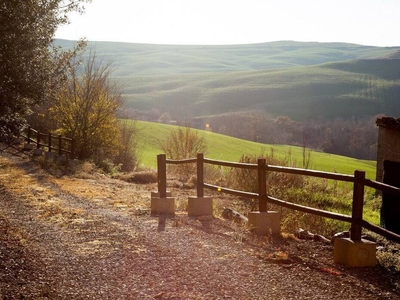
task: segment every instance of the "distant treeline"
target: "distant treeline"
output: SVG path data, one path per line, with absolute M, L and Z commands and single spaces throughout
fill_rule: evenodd
M 208 120 L 196 119 L 195 127 L 202 128 L 205 121 L 213 131 L 223 134 L 262 143 L 292 145 L 310 148 L 319 151 L 362 159 L 376 159 L 378 129 L 375 123 L 376 117 L 351 118 L 345 119 L 341 118 L 337 118 L 329 120 L 318 118 L 306 121 L 294 121 L 285 116 L 280 116 L 276 118 L 271 118 L 266 115 L 255 112 L 229 114 L 207 118 Z

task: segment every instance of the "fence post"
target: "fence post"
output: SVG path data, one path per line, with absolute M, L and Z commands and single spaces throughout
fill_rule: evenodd
M 60 135 L 58 135 L 58 151 L 59 149 L 58 153 L 61 157 L 62 154 L 62 136 Z
M 41 132 L 37 131 L 37 149 L 41 148 L 40 147 L 40 133 Z
M 164 154 L 159 154 L 157 157 L 157 161 L 158 179 L 158 187 L 159 197 L 162 198 L 166 198 L 166 155 Z
M 30 136 L 31 131 L 31 127 L 29 126 L 28 125 L 27 139 L 28 144 L 32 143 L 31 142 L 31 134 Z
M 352 215 L 352 219 L 350 236 L 351 240 L 356 241 L 361 241 L 362 226 L 361 226 L 363 215 L 364 190 L 365 171 L 355 170 L 354 175 L 354 179 L 355 179 L 354 183 L 353 192 Z
M 266 212 L 267 210 L 267 203 L 266 182 L 266 159 L 258 159 L 258 184 L 259 204 L 259 211 L 262 212 Z
M 48 151 L 51 152 L 52 148 L 52 136 L 50 132 L 48 135 Z
M 204 154 L 202 153 L 198 153 L 197 156 L 197 197 L 200 198 L 204 197 Z
M 71 139 L 71 158 L 74 159 L 75 157 L 75 152 L 74 154 L 75 146 L 74 139 Z

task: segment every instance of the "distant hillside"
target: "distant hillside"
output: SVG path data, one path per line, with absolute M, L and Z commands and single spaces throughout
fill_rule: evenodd
M 396 50 L 398 51 L 389 54 L 384 57 L 384 58 L 391 59 L 400 59 L 400 50 Z
M 103 55 L 115 63 L 115 76 L 156 75 L 190 73 L 217 72 L 263 70 L 314 65 L 324 63 L 358 59 L 381 58 L 400 49 L 400 47 L 388 47 L 384 48 L 342 43 L 327 43 L 282 41 L 256 44 L 217 46 L 197 46 L 144 44 L 109 42 L 89 42 L 88 47 L 96 50 L 99 55 Z M 66 48 L 71 48 L 74 42 L 65 40 L 55 40 L 56 44 Z
M 96 50 L 97 54 L 113 61 L 116 69 L 113 75 L 122 84 L 128 110 L 147 111 L 155 110 L 161 113 L 168 112 L 175 119 L 180 119 L 241 111 L 256 110 L 262 111 L 272 116 L 285 115 L 293 119 L 302 120 L 313 118 L 332 118 L 383 114 L 400 116 L 400 59 L 393 59 L 400 52 L 400 47 L 373 47 L 340 43 L 306 43 L 286 41 L 260 44 L 224 46 L 189 46 L 155 45 L 102 42 L 91 42 L 88 47 Z M 67 48 L 72 46 L 72 41 L 56 40 L 57 44 Z
M 168 112 L 175 118 L 205 116 L 237 111 L 256 110 L 262 111 L 273 116 L 285 115 L 298 120 L 321 117 L 328 118 L 360 116 L 382 114 L 400 116 L 400 60 L 370 59 L 284 69 L 198 74 L 120 77 L 116 78 L 124 85 L 127 105 L 133 109 L 143 111 L 155 109 L 161 112 Z

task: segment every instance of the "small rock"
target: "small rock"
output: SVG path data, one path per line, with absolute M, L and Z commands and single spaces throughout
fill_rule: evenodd
M 296 237 L 300 239 L 306 239 L 311 240 L 309 239 L 314 239 L 314 234 L 313 234 L 308 231 L 301 228 L 299 228 L 299 229 L 295 234 Z
M 341 232 L 334 234 L 332 238 L 331 239 L 331 244 L 334 244 L 335 239 L 338 238 L 349 238 L 350 236 L 350 231 L 344 231 L 346 232 Z

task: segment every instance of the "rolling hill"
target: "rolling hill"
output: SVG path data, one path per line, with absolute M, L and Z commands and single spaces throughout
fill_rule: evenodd
M 381 58 L 397 51 L 400 47 L 376 47 L 342 43 L 327 43 L 305 42 L 282 41 L 256 44 L 216 46 L 155 45 L 151 44 L 144 44 L 109 42 L 89 42 L 87 49 L 94 49 L 97 53 L 112 61 L 115 67 L 114 76 L 120 76 L 178 74 L 261 70 L 265 70 L 313 65 L 325 63 L 361 59 Z M 66 48 L 72 48 L 75 41 L 61 40 L 56 40 L 54 44 Z
M 382 113 L 389 115 L 400 115 L 400 60 L 394 59 L 373 59 L 324 64 L 315 66 L 257 71 L 243 71 L 219 73 L 149 76 L 115 77 L 125 87 L 125 97 L 129 107 L 139 110 L 150 110 L 155 108 L 161 112 L 169 112 L 173 117 L 178 119 L 182 116 L 195 117 L 250 110 L 259 110 L 274 116 L 285 115 L 298 120 L 303 120 L 316 117 L 328 118 L 360 116 L 366 115 L 371 116 Z
M 138 44 L 103 42 L 89 42 L 88 49 L 95 49 L 96 53 L 114 62 L 115 71 L 112 76 L 123 86 L 127 108 L 138 111 L 156 110 L 162 113 L 167 112 L 176 120 L 241 111 L 257 110 L 273 116 L 285 115 L 297 120 L 305 120 L 311 118 L 326 118 L 368 116 L 382 114 L 400 116 L 400 60 L 398 56 L 400 47 L 374 47 L 340 43 L 309 43 L 284 41 L 260 44 L 219 46 L 185 46 Z M 73 42 L 57 39 L 56 44 L 66 48 L 71 48 Z

